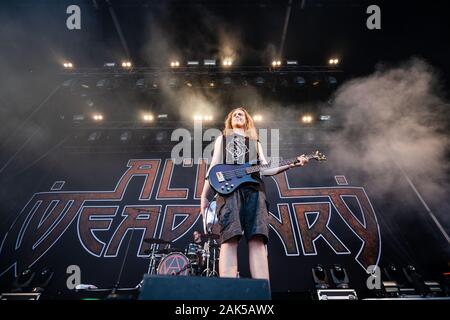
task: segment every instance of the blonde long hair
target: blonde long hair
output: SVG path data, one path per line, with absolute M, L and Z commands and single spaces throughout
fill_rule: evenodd
M 225 127 L 223 131 L 223 135 L 226 136 L 232 134 L 232 114 L 237 110 L 242 110 L 245 116 L 245 136 L 249 137 L 249 138 L 254 140 L 258 140 L 258 136 L 254 122 L 252 118 L 245 108 L 243 106 L 235 108 L 229 112 L 226 118 L 224 123 Z

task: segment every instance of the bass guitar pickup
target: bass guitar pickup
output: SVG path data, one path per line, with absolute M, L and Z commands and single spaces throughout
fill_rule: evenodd
M 219 182 L 224 182 L 225 180 L 224 176 L 222 172 L 218 172 L 217 171 L 216 176 Z

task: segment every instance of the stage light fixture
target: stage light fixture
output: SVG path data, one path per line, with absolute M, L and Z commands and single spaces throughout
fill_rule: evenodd
M 408 283 L 415 289 L 417 293 L 424 295 L 428 293 L 428 289 L 424 282 L 423 276 L 417 271 L 415 266 L 411 265 L 407 265 L 407 266 L 402 268 L 403 272 L 404 275 Z
M 197 66 L 199 65 L 199 61 L 198 61 L 190 60 L 192 61 L 188 61 L 187 64 L 189 66 Z
M 303 115 L 301 119 L 303 123 L 308 124 L 312 123 L 313 119 L 313 117 L 311 115 L 307 114 L 305 115 Z
M 216 66 L 216 60 L 214 59 L 205 59 L 204 61 L 204 65 L 207 66 Z
M 30 287 L 32 283 L 36 276 L 36 272 L 34 272 L 30 269 L 26 269 L 17 276 L 13 283 L 14 290 L 12 291 L 21 291 L 26 288 Z
M 110 86 L 110 80 L 108 79 L 103 79 L 99 80 L 96 84 L 96 87 L 101 88 L 105 88 Z
M 120 136 L 120 138 L 119 138 L 122 143 L 126 143 L 127 142 L 131 139 L 132 133 L 130 131 L 127 131 L 123 132 Z
M 337 58 L 332 57 L 334 58 L 329 59 L 328 63 L 331 65 L 335 65 L 339 64 L 339 59 Z
M 294 78 L 294 81 L 295 85 L 300 86 L 304 86 L 306 82 L 306 81 L 303 77 L 299 76 L 298 76 Z
M 167 133 L 164 131 L 160 131 L 156 134 L 155 139 L 158 143 L 160 143 L 164 142 L 167 138 Z
M 273 60 L 272 63 L 272 67 L 277 68 L 275 67 L 280 67 L 281 65 L 281 61 L 279 60 Z
M 64 62 L 63 65 L 64 68 L 67 69 L 71 69 L 73 68 L 73 64 L 70 62 Z
M 101 114 L 94 114 L 92 118 L 93 118 L 94 121 L 99 121 L 103 120 L 103 115 Z
M 171 88 L 176 87 L 178 84 L 178 79 L 176 78 L 170 78 L 168 83 Z
M 90 133 L 87 139 L 89 142 L 93 142 L 99 140 L 102 134 L 101 132 L 97 131 Z
M 384 276 L 384 281 L 382 282 L 386 293 L 391 294 L 403 295 L 407 294 L 408 295 L 415 295 L 415 289 L 407 285 L 407 280 L 404 276 L 399 268 L 394 264 L 389 264 L 388 266 L 383 268 Z M 386 286 L 384 282 L 387 282 L 387 286 Z M 394 289 L 397 288 L 397 290 Z
M 153 121 L 154 120 L 154 116 L 151 114 L 144 114 L 142 118 L 143 118 L 144 121 L 149 122 Z
M 37 287 L 33 288 L 33 292 L 42 292 L 49 284 L 53 278 L 54 274 L 52 270 L 48 268 L 43 268 L 37 276 L 36 281 L 36 286 Z
M 232 59 L 230 58 L 225 58 L 222 63 L 223 66 L 226 67 L 231 67 L 233 63 Z
M 226 85 L 231 85 L 232 83 L 232 79 L 229 77 L 225 77 L 223 80 L 223 84 Z
M 144 89 L 146 86 L 146 82 L 145 78 L 141 78 L 137 80 L 135 85 L 136 85 L 137 88 Z
M 324 267 L 320 264 L 316 265 L 313 269 L 312 267 L 313 281 L 314 279 L 316 289 L 325 289 L 329 288 L 329 283 L 328 276 Z
M 209 115 L 200 115 L 196 114 L 198 115 L 194 115 L 193 119 L 195 120 L 193 121 L 211 121 L 213 120 L 213 116 Z
M 82 114 L 76 114 L 75 116 L 74 114 L 72 120 L 75 122 L 80 122 L 85 120 L 85 116 Z
M 122 67 L 125 68 L 130 68 L 132 67 L 132 63 L 129 61 L 123 61 L 122 63 Z
M 71 88 L 72 90 L 75 86 L 77 82 L 77 79 L 69 79 L 67 80 L 66 80 L 62 83 L 62 87 L 67 88 Z
M 337 80 L 336 78 L 332 76 L 329 76 L 325 79 L 327 79 L 327 82 L 330 88 L 333 88 L 337 86 Z
M 262 77 L 260 76 L 256 78 L 255 81 L 256 85 L 264 85 L 265 81 L 266 80 Z
M 178 68 L 180 66 L 180 62 L 178 61 L 172 61 L 170 64 L 171 68 Z
M 342 265 L 338 264 L 334 264 L 330 271 L 332 278 L 333 281 L 336 287 L 336 288 L 343 289 L 348 289 L 349 287 L 349 279 L 347 273 L 345 269 Z

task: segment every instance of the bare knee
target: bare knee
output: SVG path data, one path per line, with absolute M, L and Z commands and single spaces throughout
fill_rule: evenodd
M 236 236 L 235 238 L 232 238 L 221 244 L 221 249 L 226 248 L 228 248 L 233 249 L 238 247 L 239 240 Z
M 258 247 L 265 246 L 264 237 L 260 235 L 255 235 L 257 236 L 253 236 L 248 242 L 249 247 Z

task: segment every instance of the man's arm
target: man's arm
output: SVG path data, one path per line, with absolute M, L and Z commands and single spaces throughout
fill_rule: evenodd
M 298 157 L 299 162 L 293 164 L 282 166 L 265 169 L 260 171 L 261 175 L 266 176 L 270 176 L 278 174 L 296 166 L 303 166 L 307 161 L 308 163 L 308 159 L 302 155 L 302 156 Z M 262 164 L 264 165 L 269 164 L 268 163 L 264 155 L 260 142 L 258 142 L 258 152 L 261 163 Z
M 201 196 L 201 213 L 203 214 L 204 210 L 205 210 L 209 203 L 209 202 L 208 198 L 211 197 L 212 191 L 212 189 L 210 185 L 209 180 L 206 180 L 204 184 Z M 216 140 L 215 142 L 213 156 L 208 170 L 206 176 L 209 176 L 209 173 L 212 167 L 220 162 L 220 156 L 221 146 L 222 136 L 219 136 Z

